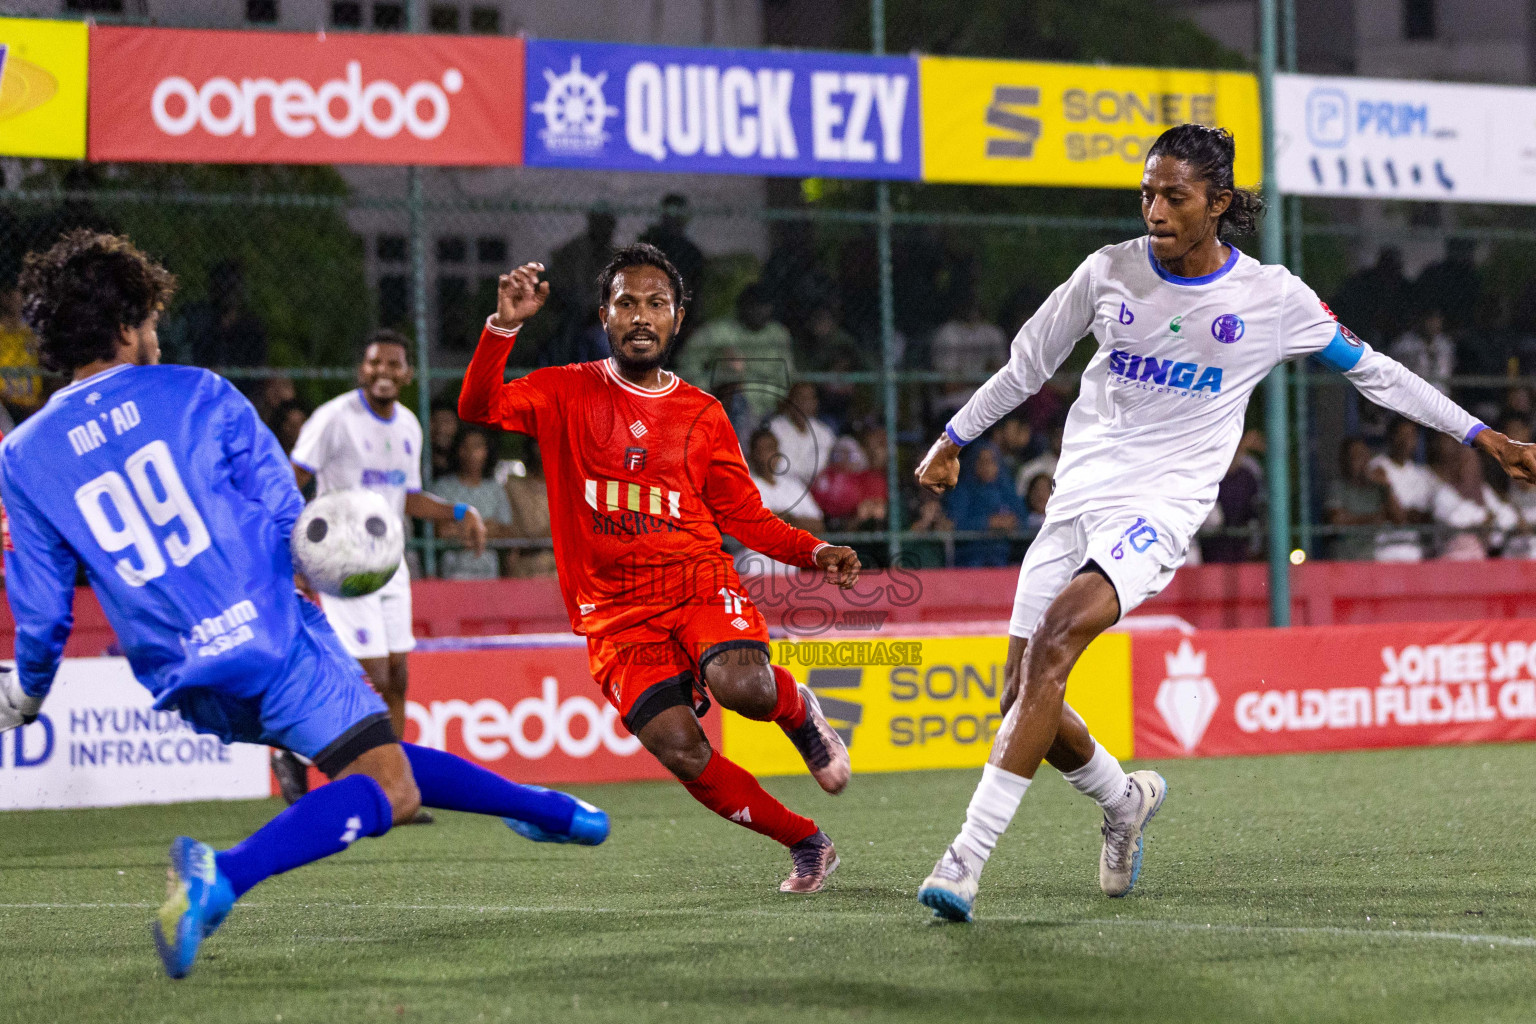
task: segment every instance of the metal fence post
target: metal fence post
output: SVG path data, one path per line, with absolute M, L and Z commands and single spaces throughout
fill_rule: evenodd
M 1309 405 L 1310 399 L 1310 371 L 1306 360 L 1297 361 L 1294 398 L 1297 511 L 1297 545 L 1309 558 L 1313 550 L 1312 492 L 1312 460 Z M 1287 267 L 1297 276 L 1304 276 L 1302 196 L 1282 198 L 1287 215 Z M 1297 72 L 1296 19 L 1295 0 L 1281 0 L 1281 39 L 1283 68 L 1290 73 Z
M 882 180 L 876 183 L 877 209 L 876 231 L 878 267 L 882 381 L 882 400 L 887 441 L 887 475 L 888 497 L 887 554 L 889 564 L 894 567 L 901 555 L 902 508 L 898 451 L 898 395 L 896 383 L 895 334 L 891 231 L 892 225 L 889 182 Z M 885 53 L 885 19 L 884 0 L 871 0 L 871 50 L 877 56 Z
M 427 303 L 426 226 L 424 185 L 420 166 L 411 165 L 407 171 L 412 309 L 417 355 L 418 415 L 423 429 L 424 442 L 421 453 L 423 486 L 429 486 L 432 480 L 431 411 L 431 370 L 429 325 Z M 425 521 L 422 570 L 427 577 L 437 575 L 437 548 L 434 525 L 431 521 Z M 407 0 L 408 31 L 419 34 L 424 26 L 421 0 Z
M 1273 369 L 1266 382 L 1265 398 L 1269 511 L 1269 616 L 1272 627 L 1290 625 L 1290 519 L 1289 442 L 1287 368 L 1283 362 Z M 1263 195 L 1268 210 L 1261 233 L 1262 260 L 1267 264 L 1278 264 L 1284 261 L 1284 221 L 1276 175 L 1274 145 L 1274 81 L 1277 53 L 1277 19 L 1276 0 L 1260 0 L 1260 74 L 1263 126 Z

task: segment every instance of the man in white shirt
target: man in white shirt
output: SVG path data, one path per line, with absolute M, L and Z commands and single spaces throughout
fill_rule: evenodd
M 306 421 L 290 457 L 301 489 L 313 478 L 317 495 L 348 488 L 365 488 L 382 494 L 401 515 L 438 521 L 463 520 L 469 545 L 477 554 L 484 549 L 486 529 L 478 511 L 465 503 L 451 504 L 421 489 L 422 429 L 413 412 L 398 401 L 400 391 L 413 380 L 408 339 L 394 330 L 380 329 L 369 337 L 358 372 L 359 387 L 325 403 Z M 403 738 L 409 652 L 414 648 L 409 571 L 403 559 L 393 578 L 376 593 L 353 599 L 320 594 L 321 607 L 343 646 L 359 661 L 375 688 L 385 700 L 396 735 Z M 273 766 L 289 802 L 303 794 L 302 771 L 276 754 Z M 416 820 L 430 822 L 430 814 Z
M 1407 515 L 1409 522 L 1422 524 L 1430 522 L 1435 493 L 1441 484 L 1432 471 L 1413 460 L 1419 444 L 1419 426 L 1410 419 L 1398 417 L 1389 428 L 1387 453 L 1375 456 L 1369 463 L 1369 469 L 1383 474 L 1395 500 Z M 1414 530 L 1392 530 L 1378 533 L 1375 556 L 1377 561 L 1392 562 L 1417 562 L 1423 558 L 1423 546 L 1418 532 Z
M 814 383 L 802 381 L 792 386 L 778 414 L 766 425 L 778 440 L 783 463 L 781 475 L 798 482 L 807 489 L 828 463 L 835 436 L 830 427 L 819 419 L 819 397 Z
M 936 330 L 930 344 L 934 371 L 954 376 L 982 371 L 992 372 L 1000 368 L 1008 359 L 1008 341 L 1002 330 L 983 317 L 978 299 L 973 293 L 967 297 L 962 317 L 945 322 Z M 935 412 L 952 413 L 963 405 L 975 391 L 974 386 L 952 381 L 944 385 L 943 393 L 934 403 Z
M 781 452 L 775 434 L 766 428 L 760 428 L 751 436 L 746 454 L 752 482 L 756 485 L 765 507 L 796 528 L 818 533 L 824 526 L 823 512 L 805 484 L 783 472 L 787 464 Z M 734 560 L 739 575 L 752 576 L 766 573 L 780 575 L 794 571 L 793 567 L 769 559 L 755 551 L 744 549 Z
M 945 919 L 970 920 L 982 869 L 1044 759 L 1105 810 L 1100 886 L 1110 897 L 1129 893 L 1140 872 L 1143 830 L 1166 796 L 1166 782 L 1153 770 L 1126 774 L 1062 700 L 1069 672 L 1089 642 L 1166 585 L 1185 558 L 1191 538 L 1209 513 L 1241 436 L 1248 398 L 1271 369 L 1284 360 L 1312 354 L 1376 402 L 1487 451 L 1517 478 L 1536 479 L 1536 451 L 1487 428 L 1428 384 L 1341 327 L 1311 289 L 1281 266 L 1263 266 L 1220 240 L 1223 231 L 1251 235 L 1260 213 L 1259 199 L 1233 184 L 1234 141 L 1227 131 L 1188 123 L 1166 131 L 1149 150 L 1140 192 L 1147 235 L 1092 254 L 1021 329 L 1013 341 L 1010 361 L 956 414 L 917 470 L 918 481 L 936 492 L 955 486 L 961 449 L 1043 386 L 1085 334 L 1099 342 L 1067 419 L 1064 445 L 1044 523 L 1023 564 L 1013 612 L 1005 674 L 1004 719 L 961 831 L 919 890 L 919 900 Z

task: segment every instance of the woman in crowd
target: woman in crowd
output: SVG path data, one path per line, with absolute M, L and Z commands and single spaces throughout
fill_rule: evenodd
M 467 504 L 479 510 L 489 539 L 513 537 L 512 511 L 505 492 L 488 474 L 492 449 L 491 437 L 480 428 L 467 427 L 460 429 L 452 447 L 453 474 L 433 481 L 434 490 L 444 501 Z M 478 554 L 462 549 L 442 551 L 439 563 L 442 578 L 459 580 L 494 579 L 501 575 L 496 551 L 488 549 Z M 451 521 L 438 524 L 441 537 L 459 541 L 464 536 L 463 523 Z

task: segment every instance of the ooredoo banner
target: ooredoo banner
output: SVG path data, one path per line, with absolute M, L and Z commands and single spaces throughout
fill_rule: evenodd
M 1002 719 L 1000 708 L 1008 643 L 1007 636 L 902 637 L 881 635 L 867 640 L 776 641 L 773 646 L 773 659 L 816 693 L 828 721 L 845 738 L 855 772 L 974 767 L 984 764 Z M 1097 638 L 1080 658 L 1068 681 L 1067 702 L 1084 717 L 1098 740 L 1117 757 L 1131 756 L 1131 636 L 1114 632 Z M 724 722 L 725 753 L 758 775 L 804 773 L 803 761 L 777 726 L 727 715 Z
M 914 59 L 829 53 L 654 47 L 582 42 L 534 41 L 528 47 L 527 161 L 530 165 L 622 170 L 899 179 L 917 179 L 920 168 L 917 65 Z
M 498 650 L 416 652 L 411 657 L 406 740 L 455 753 L 515 781 L 538 784 L 586 783 L 668 778 L 669 774 L 626 729 L 591 678 L 585 645 L 550 645 Z M 720 740 L 720 713 L 712 712 L 704 720 L 705 732 L 718 747 Z
M 1135 751 L 1138 757 L 1258 754 L 1536 739 L 1536 621 L 1495 621 L 1199 632 L 1195 634 L 1140 634 L 1134 640 Z
M 230 745 L 194 730 L 175 711 L 156 711 L 152 695 L 135 680 L 124 658 L 65 659 L 41 714 L 33 724 L 0 735 L 0 809 L 96 807 L 218 799 L 260 798 L 269 794 L 267 748 L 243 744 Z
M 19 18 L 0 18 L 0 155 L 73 159 L 82 159 L 86 153 L 87 29 L 83 23 Z
M 232 163 L 493 165 L 522 163 L 524 43 L 520 38 L 243 32 L 105 27 L 91 30 L 89 151 L 91 160 Z

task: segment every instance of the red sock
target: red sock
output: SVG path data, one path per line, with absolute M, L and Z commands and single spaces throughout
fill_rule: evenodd
M 798 729 L 804 724 L 808 711 L 796 680 L 785 668 L 775 665 L 770 665 L 775 680 L 777 691 L 777 699 L 775 707 L 769 718 L 787 731 Z
M 688 792 L 698 801 L 719 815 L 775 840 L 786 846 L 790 846 L 814 834 L 819 829 L 813 820 L 794 813 L 765 791 L 752 775 L 719 752 L 714 752 L 703 773 L 695 780 L 683 783 Z

